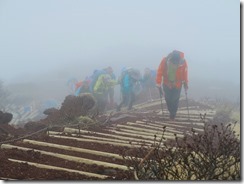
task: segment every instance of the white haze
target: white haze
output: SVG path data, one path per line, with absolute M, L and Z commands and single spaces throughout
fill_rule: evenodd
M 240 1 L 236 0 L 150 0 L 45 0 L 0 0 L 0 57 L 1 65 L 0 80 L 4 81 L 4 85 L 16 93 L 22 93 L 40 99 L 57 98 L 61 100 L 69 93 L 66 83 L 69 78 L 74 77 L 80 80 L 92 74 L 93 70 L 112 66 L 116 75 L 120 74 L 121 69 L 126 66 L 138 68 L 142 73 L 145 66 L 156 70 L 162 58 L 174 49 L 183 51 L 189 67 L 189 98 L 218 97 L 236 100 L 240 99 Z

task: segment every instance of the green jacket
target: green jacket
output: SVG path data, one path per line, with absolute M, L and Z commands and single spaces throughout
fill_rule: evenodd
M 98 78 L 94 86 L 94 90 L 93 88 L 94 93 L 103 94 L 108 92 L 109 88 L 117 84 L 117 82 L 111 78 L 112 77 L 108 74 L 101 74 Z

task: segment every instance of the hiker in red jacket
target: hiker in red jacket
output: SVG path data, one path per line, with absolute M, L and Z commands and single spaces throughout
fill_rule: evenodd
M 163 58 L 157 70 L 156 83 L 157 86 L 160 90 L 162 93 L 162 86 L 163 84 L 163 89 L 166 102 L 168 110 L 170 114 L 170 120 L 174 120 L 178 109 L 179 101 L 182 85 L 183 85 L 186 92 L 187 92 L 188 88 L 188 71 L 187 62 L 184 57 L 184 53 L 183 53 L 179 51 L 175 50 L 168 55 L 168 56 Z

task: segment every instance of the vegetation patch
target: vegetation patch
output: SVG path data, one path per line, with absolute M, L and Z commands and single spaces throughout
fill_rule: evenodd
M 185 135 L 183 139 L 178 138 L 175 133 L 175 140 L 171 142 L 167 142 L 164 136 L 166 130 L 166 126 L 159 142 L 156 141 L 156 134 L 155 137 L 155 143 L 149 147 L 133 148 L 122 153 L 128 167 L 134 172 L 134 176 L 136 180 L 240 180 L 241 176 L 240 171 L 240 142 L 236 135 L 231 124 L 226 125 L 222 124 L 205 124 L 203 133 L 197 133 L 193 128 L 190 135 Z

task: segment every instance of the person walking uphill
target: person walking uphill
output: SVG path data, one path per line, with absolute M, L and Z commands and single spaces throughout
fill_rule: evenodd
M 170 114 L 170 120 L 174 120 L 175 119 L 178 108 L 180 96 L 182 85 L 183 85 L 186 92 L 188 89 L 188 67 L 187 62 L 184 57 L 184 53 L 176 50 L 172 51 L 168 56 L 163 58 L 158 68 L 156 78 L 156 84 L 158 88 L 162 91 L 162 86 L 163 84 L 163 89 L 166 102 L 168 110 Z
M 110 87 L 116 85 L 117 83 L 116 81 L 111 79 L 110 75 L 106 74 L 100 74 L 100 75 L 95 83 L 93 90 L 94 97 L 96 98 L 98 107 L 98 110 L 101 114 L 106 111 L 107 103 L 108 94 Z
M 136 89 L 138 83 L 141 79 L 141 76 L 139 70 L 134 69 L 129 67 L 130 68 L 123 69 L 120 77 L 119 82 L 121 88 L 122 100 L 116 109 L 118 113 L 118 111 L 120 111 L 122 106 L 127 106 L 127 110 L 131 110 L 133 105 L 135 101 L 136 96 L 136 92 L 135 91 L 140 89 Z
M 109 101 L 108 105 L 111 110 L 114 106 L 114 86 L 110 86 L 108 92 L 108 101 L 109 99 L 108 103 Z M 105 72 L 110 75 L 110 76 L 112 80 L 116 80 L 116 77 L 113 71 L 112 67 L 108 67 L 104 69 Z

